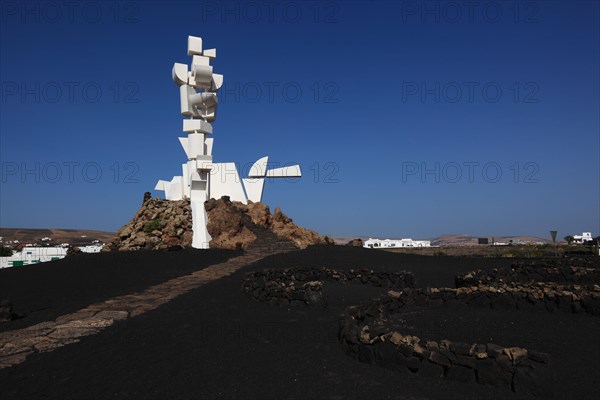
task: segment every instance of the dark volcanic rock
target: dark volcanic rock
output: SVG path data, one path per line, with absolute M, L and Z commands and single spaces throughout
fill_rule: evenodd
M 10 301 L 6 300 L 2 300 L 1 302 L 0 300 L 0 322 L 2 322 L 11 321 L 13 317 L 13 312 L 12 304 Z
M 359 238 L 355 239 L 353 239 L 349 241 L 346 245 L 348 246 L 357 247 L 363 247 L 363 240 Z
M 477 378 L 479 383 L 500 387 L 511 388 L 512 375 L 504 370 L 494 359 L 488 358 L 477 361 Z

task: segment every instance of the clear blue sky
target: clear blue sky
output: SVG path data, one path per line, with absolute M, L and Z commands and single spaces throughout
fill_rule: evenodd
M 75 7 L 70 2 L 2 1 L 0 32 L 1 89 L 0 152 L 2 171 L 0 198 L 0 227 L 117 229 L 134 215 L 145 191 L 151 191 L 158 180 L 178 175 L 185 156 L 176 137 L 182 136 L 177 87 L 170 78 L 173 62 L 190 63 L 186 53 L 187 35 L 202 36 L 205 48 L 217 47 L 215 71 L 226 76 L 215 131 L 214 160 L 239 162 L 241 168 L 266 155 L 279 164 L 300 163 L 304 176 L 299 182 L 267 182 L 263 201 L 272 207 L 279 206 L 298 223 L 324 234 L 424 238 L 446 233 L 470 233 L 476 235 L 548 235 L 550 229 L 558 229 L 560 237 L 585 231 L 600 235 L 599 91 L 600 52 L 599 5 L 597 1 L 483 2 L 471 7 L 462 2 L 360 1 L 318 2 L 177 2 L 171 1 L 85 2 Z

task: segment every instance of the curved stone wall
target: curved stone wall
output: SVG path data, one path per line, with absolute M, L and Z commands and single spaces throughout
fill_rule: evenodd
M 340 320 L 339 338 L 345 353 L 362 362 L 375 364 L 391 369 L 406 369 L 423 375 L 467 382 L 477 382 L 481 384 L 504 387 L 520 394 L 539 396 L 549 396 L 548 388 L 553 378 L 550 355 L 517 347 L 506 348 L 494 344 L 458 343 L 445 340 L 424 340 L 416 336 L 406 335 L 387 327 L 389 316 L 408 304 L 418 302 L 417 298 L 424 292 L 413 291 L 409 293 L 390 291 L 386 297 L 361 306 L 350 307 Z M 425 300 L 425 306 L 431 303 Z
M 430 340 L 403 334 L 397 318 L 405 307 L 441 307 L 447 304 L 460 303 L 472 307 L 578 313 L 600 316 L 600 285 L 596 284 L 597 269 L 585 267 L 557 266 L 538 266 L 530 264 L 484 272 L 476 271 L 457 277 L 457 288 L 437 288 L 415 289 L 414 277 L 411 272 L 387 273 L 364 269 L 344 271 L 324 268 L 294 268 L 279 270 L 268 269 L 247 274 L 242 286 L 246 293 L 258 301 L 268 301 L 273 304 L 327 306 L 327 299 L 322 287 L 325 281 L 364 284 L 387 288 L 387 295 L 366 304 L 350 307 L 340 317 L 339 339 L 345 353 L 359 361 L 378 365 L 391 369 L 407 369 L 415 373 L 447 379 L 504 387 L 520 394 L 548 397 L 553 379 L 553 368 L 548 354 L 517 347 L 502 347 L 492 343 L 461 343 L 438 339 Z
M 327 300 L 323 288 L 324 281 L 335 281 L 345 283 L 366 284 L 378 287 L 402 289 L 414 287 L 414 275 L 410 272 L 402 271 L 397 273 L 385 272 L 376 272 L 366 269 L 343 271 L 324 268 L 291 268 L 289 269 L 268 269 L 247 274 L 242 286 L 244 292 L 258 301 L 268 301 L 272 304 L 326 306 Z

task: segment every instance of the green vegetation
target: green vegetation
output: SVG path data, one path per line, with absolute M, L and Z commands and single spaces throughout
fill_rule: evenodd
M 161 226 L 161 224 L 160 220 L 154 220 L 147 222 L 144 227 L 144 232 L 148 234 L 155 230 L 160 230 Z
M 3 245 L 0 245 L 0 257 L 8 257 L 12 256 L 13 253 L 11 249 L 10 248 Z
M 574 240 L 574 237 L 570 235 L 568 235 L 564 237 L 564 239 L 570 246 Z

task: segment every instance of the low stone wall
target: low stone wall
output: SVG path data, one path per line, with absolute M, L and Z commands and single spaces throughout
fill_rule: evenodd
M 550 355 L 516 347 L 505 348 L 494 344 L 477 344 L 457 343 L 446 340 L 423 340 L 416 336 L 404 335 L 386 326 L 388 317 L 402 308 L 412 296 L 405 296 L 404 293 L 390 291 L 388 296 L 365 305 L 350 307 L 340 319 L 339 339 L 346 354 L 362 362 L 375 364 L 391 369 L 406 369 L 419 374 L 466 382 L 476 382 L 483 384 L 504 387 L 520 394 L 543 396 L 550 396 L 549 388 L 552 381 L 552 372 Z
M 242 286 L 243 290 L 257 301 L 268 301 L 273 304 L 290 305 L 296 306 L 300 305 L 323 306 L 327 305 L 326 295 L 323 291 L 323 281 L 334 281 L 346 283 L 367 284 L 378 287 L 402 289 L 414 287 L 414 275 L 410 272 L 402 271 L 397 273 L 387 272 L 376 272 L 367 269 L 343 271 L 324 268 L 293 268 L 281 270 L 268 269 L 247 274 Z
M 591 289 L 578 285 L 562 285 L 550 283 L 537 282 L 526 285 L 514 284 L 505 284 L 493 286 L 484 285 L 455 288 L 434 288 L 407 290 L 400 292 L 393 292 L 402 304 L 414 304 L 420 306 L 439 306 L 453 302 L 465 303 L 469 306 L 497 309 L 521 309 L 547 311 L 552 312 L 557 311 L 573 313 L 588 313 L 594 315 L 600 315 L 600 286 L 596 285 Z
M 591 285 L 600 284 L 600 268 L 581 267 L 569 266 L 542 266 L 531 263 L 529 264 L 514 264 L 510 267 L 493 269 L 488 271 L 476 270 L 463 275 L 456 276 L 455 281 L 456 287 L 472 286 L 476 285 L 485 284 L 489 285 L 507 282 L 517 282 L 521 283 L 534 282 L 550 282 Z

